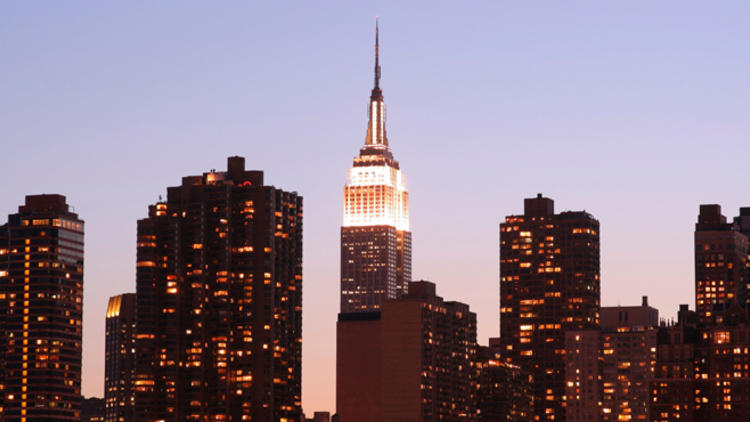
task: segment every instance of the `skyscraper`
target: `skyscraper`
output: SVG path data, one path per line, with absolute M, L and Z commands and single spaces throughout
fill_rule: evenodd
M 746 268 L 746 263 L 748 255 L 748 237 L 740 231 L 737 224 L 728 223 L 726 217 L 721 214 L 721 207 L 717 205 L 700 205 L 700 211 L 695 228 L 695 290 L 696 310 L 702 323 L 710 323 L 722 318 L 723 309 L 735 301 L 744 307 L 747 296 L 747 290 L 745 282 Z
M 134 420 L 135 382 L 135 324 L 136 296 L 133 292 L 110 297 L 106 315 L 105 375 L 105 403 L 104 422 L 130 422 Z
M 244 157 L 229 157 L 227 172 L 211 171 L 198 176 L 183 177 L 181 186 L 167 188 L 167 200 L 150 206 L 148 217 L 138 221 L 136 340 L 136 421 L 194 421 L 198 420 L 288 422 L 301 419 L 302 277 L 302 196 L 264 184 L 262 171 L 245 171 Z
M 383 299 L 394 299 L 405 292 L 411 276 L 411 233 L 409 229 L 408 194 L 404 176 L 397 161 L 393 158 L 386 133 L 386 111 L 380 83 L 379 44 L 378 29 L 376 24 L 375 61 L 375 76 L 369 104 L 369 123 L 365 143 L 349 172 L 349 180 L 344 191 L 344 221 L 341 230 L 341 286 L 340 311 L 344 313 L 353 312 L 364 312 L 378 310 Z
M 565 331 L 598 329 L 600 300 L 599 222 L 585 211 L 554 213 L 554 201 L 539 194 L 536 198 L 524 199 L 524 214 L 507 216 L 500 227 L 500 315 L 502 353 L 506 361 L 531 372 L 533 379 L 535 418 L 543 420 L 565 420 Z
M 0 332 L 2 347 L 0 351 L 0 383 L 4 400 L 1 419 L 8 422 L 79 421 L 81 416 L 81 373 L 83 274 L 83 222 L 76 213 L 71 212 L 64 196 L 52 194 L 27 196 L 18 213 L 9 215 L 8 223 L 0 228 L 0 307 L 5 309 L 4 320 L 0 321 Z

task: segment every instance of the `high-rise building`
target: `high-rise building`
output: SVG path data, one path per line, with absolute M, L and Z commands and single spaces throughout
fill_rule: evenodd
M 104 415 L 105 413 L 105 399 L 94 397 L 82 398 L 81 415 L 81 422 L 102 422 L 106 420 Z
M 748 237 L 750 233 L 750 208 L 742 208 L 732 224 L 722 215 L 720 205 L 701 205 L 695 232 L 695 291 L 696 311 L 690 311 L 687 305 L 680 305 L 677 324 L 661 325 L 658 330 L 656 363 L 649 399 L 650 421 L 663 422 L 675 420 L 692 421 L 744 421 L 750 411 L 750 370 L 750 326 L 748 319 L 749 284 Z
M 484 422 L 527 422 L 532 418 L 533 398 L 531 388 L 533 379 L 530 374 L 517 366 L 502 361 L 499 344 L 499 338 L 491 338 L 489 346 L 479 346 L 477 350 L 476 369 L 478 373 L 477 390 L 477 420 Z
M 2 420 L 10 422 L 79 421 L 81 417 L 81 379 L 83 268 L 83 222 L 69 208 L 64 195 L 28 195 L 17 213 L 9 215 L 8 223 L 0 228 L 0 306 L 5 312 L 0 331 L 3 346 L 0 350 L 2 397 Z
M 678 323 L 660 326 L 657 339 L 657 362 L 655 366 L 654 378 L 651 382 L 649 405 L 649 420 L 655 422 L 669 422 L 677 420 L 690 422 L 694 421 L 696 407 L 701 407 L 701 398 L 696 396 L 695 390 L 697 373 L 696 368 L 696 352 L 699 347 L 700 335 L 697 325 L 698 319 L 696 312 L 688 310 L 688 305 L 680 305 L 678 316 Z
M 650 420 L 655 422 L 682 421 L 719 421 L 736 422 L 745 421 L 750 412 L 750 329 L 745 310 L 735 302 L 724 310 L 722 321 L 707 325 L 700 323 L 698 313 L 688 310 L 687 305 L 681 305 L 677 323 L 659 327 L 655 376 L 651 384 L 651 395 L 649 405 Z
M 0 286 L 4 286 L 5 281 L 4 279 L 8 274 L 7 266 L 8 240 L 7 226 L 0 226 Z M 7 295 L 4 291 L 0 290 L 0 351 L 6 351 L 6 337 L 4 333 L 7 313 Z M 5 378 L 6 374 L 5 365 L 5 357 L 3 352 L 0 352 L 0 420 L 4 420 L 6 395 L 5 392 Z
M 502 352 L 504 360 L 531 372 L 534 380 L 534 395 L 535 419 L 540 420 L 565 420 L 565 332 L 573 330 L 596 330 L 599 326 L 600 291 L 599 222 L 585 211 L 554 213 L 554 201 L 539 194 L 536 198 L 524 199 L 524 214 L 508 216 L 500 226 L 500 313 Z
M 600 347 L 600 331 L 592 330 L 569 331 L 565 332 L 565 362 L 566 366 L 565 375 L 566 382 L 565 399 L 565 406 L 566 421 L 591 422 L 598 422 L 602 420 L 601 411 L 601 379 L 602 371 Z
M 735 302 L 744 306 L 747 299 L 747 289 L 745 279 L 748 254 L 748 237 L 740 231 L 738 225 L 732 223 L 728 223 L 726 217 L 721 214 L 721 207 L 717 205 L 700 205 L 700 211 L 695 228 L 695 295 L 696 309 L 702 323 L 720 322 L 724 308 Z
M 109 422 L 130 422 L 134 420 L 135 384 L 135 326 L 136 296 L 133 292 L 110 297 L 106 314 L 105 370 L 105 404 L 104 421 Z
M 746 292 L 750 292 L 750 207 L 740 207 L 740 215 L 734 218 L 735 225 L 740 232 L 748 238 L 748 255 L 745 261 L 744 289 Z M 750 294 L 747 294 L 745 298 L 744 305 L 746 309 L 750 309 Z
M 301 420 L 302 274 L 302 196 L 264 184 L 262 171 L 245 171 L 244 157 L 229 157 L 226 172 L 211 171 L 201 175 L 184 177 L 180 186 L 167 188 L 167 199 L 150 206 L 148 217 L 138 221 L 136 334 L 136 421 L 196 421 L 200 420 L 288 422 Z
M 649 421 L 649 391 L 654 375 L 656 361 L 659 315 L 658 310 L 648 305 L 648 299 L 644 295 L 641 306 L 618 306 L 601 308 L 601 324 L 602 396 L 602 421 Z
M 600 330 L 566 331 L 566 418 L 570 421 L 648 421 L 649 390 L 656 363 L 656 354 L 658 311 L 648 305 L 645 295 L 640 306 L 601 307 Z
M 736 310 L 740 320 L 730 321 L 702 330 L 700 344 L 696 351 L 696 383 L 694 389 L 700 405 L 696 406 L 696 421 L 716 421 L 737 422 L 746 421 L 750 412 L 750 356 L 750 328 L 743 312 L 737 306 Z
M 651 386 L 649 405 L 650 421 L 661 422 L 676 420 L 693 421 L 745 421 L 750 411 L 750 351 L 750 326 L 748 319 L 749 284 L 748 237 L 750 233 L 750 208 L 740 208 L 740 215 L 730 224 L 718 205 L 701 205 L 695 232 L 695 289 L 696 311 L 690 311 L 687 305 L 680 305 L 677 324 L 659 326 L 657 341 L 657 357 L 654 376 Z
M 348 182 L 344 191 L 344 219 L 341 231 L 341 262 L 340 309 L 342 313 L 371 311 L 379 309 L 381 302 L 386 299 L 394 299 L 406 291 L 407 285 L 411 278 L 411 233 L 409 228 L 408 197 L 405 178 L 391 152 L 386 132 L 386 110 L 380 83 L 378 30 L 376 25 L 375 61 L 375 78 L 369 104 L 369 122 L 365 143 L 349 171 Z
M 398 299 L 383 301 L 380 311 L 339 314 L 338 331 L 337 382 L 337 413 L 341 420 L 362 422 L 377 421 L 385 422 L 450 420 L 455 421 L 472 421 L 476 419 L 476 316 L 466 304 L 446 301 L 436 295 L 434 283 L 423 281 L 409 283 L 407 292 Z

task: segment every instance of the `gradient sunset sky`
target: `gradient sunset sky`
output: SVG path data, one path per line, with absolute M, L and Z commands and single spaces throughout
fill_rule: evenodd
M 555 200 L 556 211 L 585 209 L 601 221 L 602 305 L 639 304 L 643 294 L 669 319 L 681 302 L 693 306 L 693 231 L 700 203 L 719 203 L 730 218 L 750 202 L 748 179 L 750 172 L 750 4 L 746 1 L 644 1 L 329 2 L 318 1 L 190 2 L 1 2 L 0 13 L 0 225 L 29 194 L 61 193 L 85 221 L 84 395 L 103 396 L 105 307 L 109 296 L 135 290 L 136 220 L 147 216 L 147 208 L 184 176 L 225 169 L 227 155 L 245 155 L 248 168 L 264 170 L 267 183 L 304 195 L 303 405 L 306 412 L 335 409 L 335 325 L 339 296 L 339 230 L 346 173 L 365 138 L 368 96 L 372 86 L 374 17 L 380 15 L 382 85 L 388 110 L 388 135 L 395 156 L 405 172 L 410 193 L 414 278 L 435 281 L 440 296 L 468 303 L 478 315 L 480 344 L 499 333 L 498 225 L 506 215 L 523 212 L 523 198 L 541 193 Z

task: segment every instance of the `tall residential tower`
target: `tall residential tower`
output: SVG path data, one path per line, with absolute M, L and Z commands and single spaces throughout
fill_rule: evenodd
M 696 309 L 702 323 L 722 322 L 724 310 L 734 303 L 745 307 L 747 298 L 746 263 L 748 256 L 748 237 L 740 229 L 740 224 L 728 222 L 726 217 L 722 215 L 720 204 L 701 204 L 699 210 L 698 221 L 695 226 L 695 289 Z M 742 222 L 740 217 L 738 223 Z
M 148 217 L 138 221 L 136 289 L 136 421 L 258 421 L 269 422 L 298 421 L 301 415 L 302 281 L 302 196 L 264 184 L 262 171 L 246 171 L 243 157 L 229 157 L 227 171 L 184 177 L 180 186 L 168 188 L 167 200 L 150 206 Z
M 84 263 L 83 222 L 69 208 L 65 196 L 53 194 L 27 196 L 17 214 L 10 215 L 8 223 L 0 228 L 0 310 L 6 310 L 0 317 L 0 391 L 4 404 L 0 403 L 0 420 L 10 422 L 79 421 L 81 417 L 81 382 L 83 267 Z
M 411 233 L 409 228 L 408 195 L 404 177 L 390 150 L 385 126 L 386 112 L 382 91 L 379 84 L 380 77 L 378 30 L 376 25 L 375 60 L 375 76 L 369 104 L 369 123 L 365 143 L 349 172 L 349 179 L 344 192 L 344 219 L 341 231 L 341 288 L 340 313 L 377 311 L 384 299 L 394 299 L 406 292 L 411 276 Z
M 565 420 L 565 332 L 572 330 L 595 330 L 599 328 L 600 292 L 599 221 L 585 211 L 554 213 L 554 201 L 539 194 L 536 198 L 524 199 L 524 214 L 508 216 L 500 226 L 500 315 L 502 355 L 508 361 L 532 373 L 534 381 L 534 407 L 537 420 Z
M 135 384 L 135 326 L 136 296 L 133 292 L 110 297 L 106 314 L 105 378 L 105 405 L 104 422 L 132 422 L 134 418 Z

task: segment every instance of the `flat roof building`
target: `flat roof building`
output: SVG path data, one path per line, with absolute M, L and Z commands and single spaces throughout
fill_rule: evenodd
M 136 420 L 186 421 L 209 420 L 297 421 L 301 419 L 302 273 L 302 196 L 264 184 L 262 171 L 246 171 L 244 157 L 229 157 L 226 171 L 183 177 L 181 185 L 167 188 L 167 199 L 150 206 L 147 217 L 137 222 L 136 311 Z
M 499 338 L 491 338 L 489 346 L 479 346 L 477 350 L 476 369 L 478 373 L 477 384 L 477 420 L 491 422 L 503 421 L 512 422 L 528 422 L 533 416 L 533 396 L 531 388 L 533 381 L 531 374 L 517 366 L 502 361 Z
M 337 326 L 338 347 L 337 368 L 337 413 L 341 421 L 373 421 L 396 422 L 408 420 L 473 420 L 476 416 L 476 373 L 474 365 L 476 354 L 476 316 L 466 304 L 445 301 L 435 293 L 435 284 L 426 281 L 410 282 L 408 292 L 400 298 L 383 302 L 379 312 L 363 313 L 341 313 Z
M 728 223 L 719 205 L 710 205 L 701 205 L 694 233 L 695 251 L 695 304 L 701 323 L 721 322 L 723 310 L 734 301 L 745 307 L 748 299 L 746 283 L 748 251 L 748 237 L 740 231 L 738 224 Z
M 0 316 L 0 398 L 0 419 L 10 422 L 33 421 L 81 421 L 81 371 L 84 247 L 84 223 L 68 206 L 65 196 L 54 194 L 26 196 L 25 204 L 20 206 L 17 213 L 9 215 L 7 224 L 0 226 L 0 311 L 4 311 Z
M 534 380 L 534 417 L 538 420 L 565 420 L 566 375 L 565 354 L 565 332 L 576 330 L 597 330 L 599 326 L 600 293 L 599 222 L 585 211 L 554 213 L 554 201 L 539 194 L 534 198 L 524 199 L 524 214 L 507 216 L 500 226 L 500 335 L 503 359 L 530 372 Z
M 618 306 L 601 308 L 601 339 L 602 385 L 602 421 L 649 421 L 648 407 L 651 382 L 654 378 L 657 350 L 657 338 L 659 319 L 659 311 L 648 305 L 648 298 L 644 295 L 641 306 Z
M 106 326 L 105 353 L 105 400 L 104 422 L 134 422 L 136 349 L 135 325 L 136 309 L 136 293 L 129 293 L 110 297 L 107 309 L 105 322 Z

